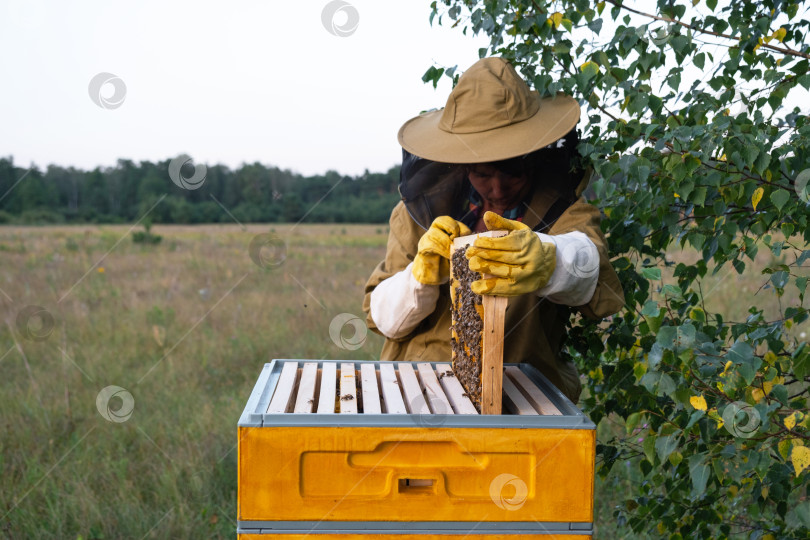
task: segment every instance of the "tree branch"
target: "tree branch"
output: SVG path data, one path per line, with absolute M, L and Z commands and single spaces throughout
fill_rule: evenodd
M 733 40 L 740 42 L 741 38 L 736 37 L 726 34 L 715 32 L 677 20 L 648 13 L 625 6 L 619 0 L 606 0 L 611 4 L 618 8 L 623 9 L 632 13 L 653 19 L 678 25 L 691 30 L 705 34 Z M 760 43 L 761 47 L 788 55 L 810 59 L 810 54 L 792 49 L 779 47 L 765 43 Z

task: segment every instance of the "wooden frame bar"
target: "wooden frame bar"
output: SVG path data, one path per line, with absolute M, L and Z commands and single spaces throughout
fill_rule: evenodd
M 417 368 L 422 384 L 425 390 L 428 405 L 433 414 L 454 414 L 454 411 L 441 386 L 434 370 L 430 363 L 418 363 Z
M 340 388 L 339 408 L 341 414 L 355 414 L 358 412 L 357 403 L 357 392 L 355 368 L 353 363 L 341 363 Z
M 380 395 L 377 383 L 377 377 L 375 367 L 370 364 L 361 364 L 361 379 L 363 402 L 363 414 L 382 414 L 380 399 Z
M 317 413 L 324 414 L 335 413 L 335 405 L 337 384 L 336 373 L 336 363 L 324 363 L 321 370 L 320 391 L 319 395 Z
M 284 363 L 275 391 L 267 410 L 267 413 L 271 414 L 288 412 L 291 402 L 298 373 L 298 362 L 293 361 L 289 361 Z
M 515 383 L 515 385 L 532 406 L 543 415 L 559 415 L 563 414 L 559 410 L 540 389 L 518 368 L 514 366 L 508 366 L 505 371 L 507 376 Z
M 306 362 L 301 373 L 301 378 L 298 387 L 294 410 L 295 413 L 312 413 L 314 406 L 315 391 L 317 384 L 317 378 L 318 370 L 317 363 L 313 362 Z
M 407 410 L 404 402 L 394 366 L 391 364 L 384 364 L 380 366 L 380 375 L 383 398 L 387 414 L 407 414 Z
M 463 387 L 453 373 L 452 368 L 450 364 L 437 365 L 436 371 L 443 389 L 453 409 L 456 414 L 473 414 L 477 416 L 478 412 L 474 405 L 467 395 Z
M 538 413 L 518 389 L 509 377 L 503 378 L 504 400 L 504 407 L 513 414 L 522 415 L 538 415 Z
M 418 380 L 411 364 L 407 362 L 400 362 L 397 366 L 404 396 L 407 408 L 410 414 L 430 414 L 430 410 L 426 402 Z

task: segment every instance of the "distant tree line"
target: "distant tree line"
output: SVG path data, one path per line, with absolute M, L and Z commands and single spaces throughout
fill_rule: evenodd
M 400 198 L 398 193 L 399 167 L 393 167 L 384 173 L 366 173 L 359 176 L 344 176 L 330 170 L 323 175 L 307 176 L 258 163 L 244 164 L 234 171 L 223 165 L 208 166 L 204 179 L 198 189 L 182 189 L 169 176 L 169 160 L 159 162 L 118 160 L 116 166 L 88 171 L 51 165 L 45 170 L 16 166 L 10 158 L 0 158 L 0 223 L 40 224 L 47 223 L 108 223 L 133 222 L 145 216 L 154 223 L 193 223 L 242 222 L 323 222 L 386 223 L 391 210 Z M 184 178 L 194 177 L 194 166 L 189 162 L 180 170 Z

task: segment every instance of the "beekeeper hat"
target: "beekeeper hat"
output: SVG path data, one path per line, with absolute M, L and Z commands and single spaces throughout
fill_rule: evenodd
M 399 143 L 407 151 L 422 158 L 445 163 L 483 163 L 503 160 L 527 154 L 545 147 L 563 137 L 574 128 L 580 118 L 580 107 L 576 100 L 569 96 L 562 94 L 542 99 L 536 91 L 532 91 L 510 63 L 502 58 L 492 57 L 479 60 L 462 75 L 443 109 L 424 113 L 407 121 L 398 132 Z

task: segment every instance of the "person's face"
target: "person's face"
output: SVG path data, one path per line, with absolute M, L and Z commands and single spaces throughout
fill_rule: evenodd
M 469 166 L 468 179 L 476 191 L 480 194 L 487 206 L 498 214 L 515 207 L 527 196 L 531 186 L 526 175 L 514 176 L 499 171 L 491 165 L 485 164 L 477 164 Z

